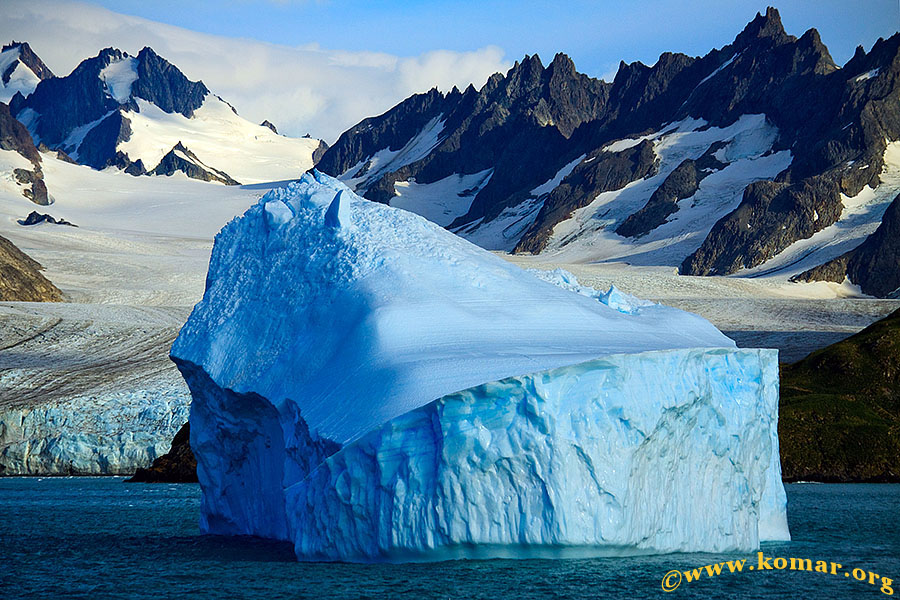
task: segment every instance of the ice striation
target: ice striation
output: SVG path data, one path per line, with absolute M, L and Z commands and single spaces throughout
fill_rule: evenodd
M 554 556 L 754 549 L 761 540 L 788 539 L 777 439 L 777 352 L 741 349 L 701 317 L 628 296 L 614 288 L 605 294 L 583 287 L 566 271 L 534 276 L 409 212 L 362 200 L 337 180 L 313 171 L 285 188 L 273 190 L 216 236 L 205 293 L 172 347 L 172 356 L 192 390 L 191 435 L 202 491 L 201 528 L 209 533 L 261 536 L 292 541 L 299 559 L 404 561 L 487 556 Z

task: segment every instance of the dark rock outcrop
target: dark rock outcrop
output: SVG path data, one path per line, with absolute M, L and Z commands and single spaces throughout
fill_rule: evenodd
M 167 113 L 179 113 L 186 117 L 192 117 L 195 110 L 201 106 L 209 91 L 202 81 L 192 82 L 176 67 L 161 57 L 149 47 L 145 47 L 137 54 L 137 73 L 138 77 L 132 85 L 132 96 L 151 102 Z
M 0 149 L 16 151 L 38 168 L 41 161 L 40 155 L 33 141 L 26 128 L 12 116 L 8 105 L 0 103 Z
M 79 164 L 67 154 L 60 150 L 54 150 L 50 148 L 44 143 L 40 143 L 37 148 L 40 153 L 53 153 L 57 159 L 70 164 Z
M 4 237 L 0 237 L 0 301 L 49 302 L 61 302 L 63 299 L 62 292 L 40 273 L 41 265 L 23 252 Z
M 197 470 L 197 462 L 190 446 L 190 426 L 187 422 L 177 433 L 173 439 L 170 451 L 166 454 L 157 458 L 149 468 L 138 468 L 134 475 L 126 482 L 161 483 L 198 483 Z
M 325 154 L 329 147 L 327 143 L 320 139 L 319 145 L 313 153 L 312 156 L 313 165 L 315 166 L 318 162 Z
M 271 131 L 277 134 L 278 132 L 276 126 L 268 120 L 267 119 L 260 123 L 261 126 L 269 128 Z
M 23 186 L 22 194 L 27 198 L 36 204 L 44 206 L 51 204 L 46 185 L 44 181 L 41 169 L 29 170 L 16 167 L 13 171 L 13 176 L 18 183 Z
M 900 309 L 850 338 L 817 351 L 801 361 L 781 368 L 779 438 L 783 476 L 786 481 L 811 480 L 831 482 L 900 482 Z
M 87 132 L 77 150 L 79 163 L 84 164 L 96 169 L 101 169 L 112 165 L 124 168 L 122 164 L 128 165 L 132 162 L 123 153 L 122 157 L 116 156 L 121 153 L 115 149 L 118 144 L 129 140 L 132 133 L 130 122 L 120 110 L 112 112 Z
M 806 281 L 825 280 L 841 283 L 846 276 L 852 283 L 859 285 L 862 291 L 867 294 L 880 297 L 900 297 L 900 195 L 898 195 L 888 207 L 878 228 L 856 248 L 827 263 L 809 270 L 795 277 L 795 281 Z
M 18 225 L 29 226 L 45 222 L 47 223 L 59 225 L 66 225 L 74 227 L 78 226 L 64 219 L 57 219 L 48 214 L 39 213 L 36 211 L 32 211 L 24 220 L 22 219 L 17 220 Z
M 205 165 L 198 157 L 179 141 L 163 158 L 157 167 L 149 173 L 153 175 L 171 175 L 178 171 L 182 172 L 190 178 L 206 181 L 216 181 L 228 185 L 239 185 L 241 183 L 231 178 L 228 174 Z

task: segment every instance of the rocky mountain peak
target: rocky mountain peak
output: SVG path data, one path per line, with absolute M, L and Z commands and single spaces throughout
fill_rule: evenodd
M 758 13 L 755 18 L 751 21 L 737 37 L 734 44 L 740 49 L 750 45 L 759 40 L 769 40 L 777 45 L 793 40 L 793 36 L 788 35 L 783 26 L 778 10 L 771 6 L 767 8 L 765 15 Z
M 835 71 L 838 67 L 834 62 L 827 48 L 822 41 L 820 35 L 816 29 L 812 28 L 805 32 L 797 42 L 798 50 L 798 54 L 807 58 L 811 71 L 817 74 L 826 74 Z
M 505 79 L 505 89 L 510 90 L 529 88 L 539 85 L 544 71 L 544 67 L 539 56 L 536 54 L 531 56 L 525 55 L 521 63 L 517 62 L 514 65 L 508 72 Z
M 48 79 L 54 77 L 53 73 L 31 48 L 27 42 L 21 42 L 11 41 L 11 43 L 3 46 L 0 52 L 4 52 L 18 48 L 20 53 L 18 60 L 31 70 L 39 79 Z M 5 82 L 8 81 L 8 75 L 4 73 Z
M 553 60 L 547 68 L 549 70 L 554 74 L 558 73 L 572 76 L 577 73 L 574 61 L 567 55 L 561 52 L 560 52 L 555 55 Z
M 137 56 L 137 78 L 132 87 L 132 94 L 136 97 L 149 101 L 168 113 L 179 113 L 187 117 L 193 116 L 193 112 L 201 106 L 209 91 L 202 81 L 192 82 L 176 67 L 160 56 L 151 47 L 144 47 Z

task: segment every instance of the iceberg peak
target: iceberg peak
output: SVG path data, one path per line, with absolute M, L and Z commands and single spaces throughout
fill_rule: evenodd
M 325 214 L 325 225 L 334 228 L 345 227 L 350 224 L 349 205 L 349 200 L 342 201 L 344 194 L 349 192 L 349 190 L 339 190 L 335 196 Z

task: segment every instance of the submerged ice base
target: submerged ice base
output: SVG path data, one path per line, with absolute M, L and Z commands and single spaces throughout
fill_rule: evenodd
M 588 555 L 688 551 L 748 551 L 762 540 L 788 539 L 777 442 L 777 352 L 734 348 L 734 343 L 698 316 L 634 298 L 614 289 L 600 294 L 561 271 L 535 277 L 410 213 L 360 199 L 334 179 L 314 173 L 283 189 L 273 191 L 217 235 L 205 293 L 173 346 L 172 355 L 192 391 L 191 436 L 202 490 L 201 529 L 208 533 L 259 536 L 292 541 L 300 560 L 438 560 L 455 557 Z

